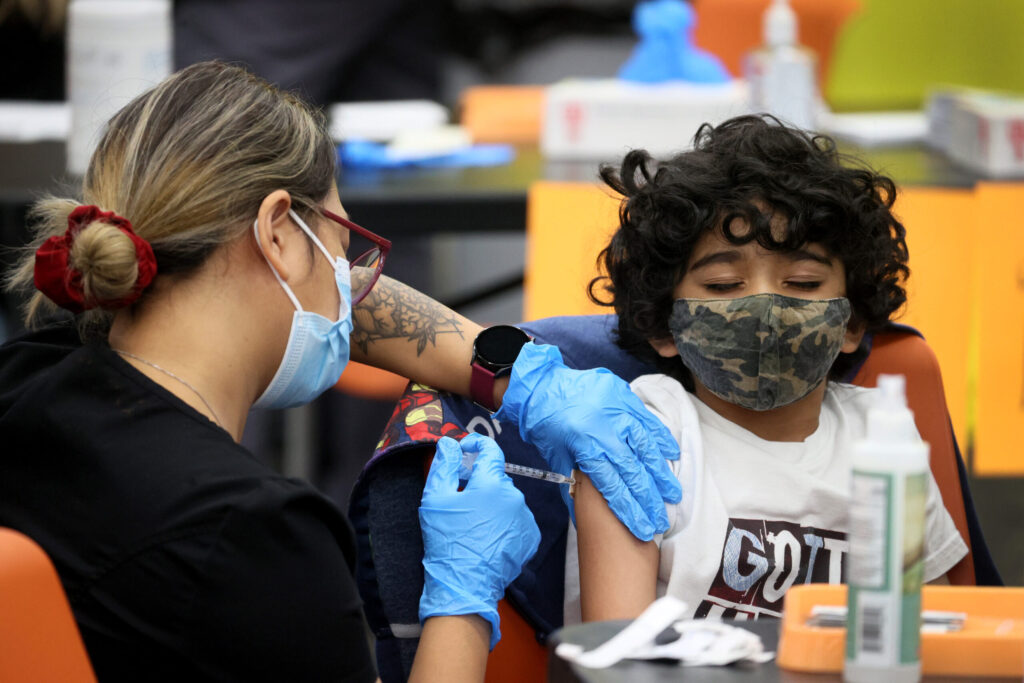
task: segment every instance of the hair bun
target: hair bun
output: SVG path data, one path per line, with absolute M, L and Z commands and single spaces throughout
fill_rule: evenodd
M 96 307 L 113 308 L 129 305 L 137 299 L 156 275 L 156 263 L 151 244 L 135 234 L 129 221 L 111 212 L 104 212 L 95 206 L 77 206 L 67 216 L 67 229 L 63 235 L 55 235 L 45 240 L 35 253 L 34 280 L 37 289 L 59 306 L 76 313 Z
M 85 307 L 117 307 L 129 297 L 135 288 L 139 273 L 139 262 L 133 241 L 122 229 L 101 218 L 81 226 L 71 245 L 68 266 L 80 274 L 81 286 Z

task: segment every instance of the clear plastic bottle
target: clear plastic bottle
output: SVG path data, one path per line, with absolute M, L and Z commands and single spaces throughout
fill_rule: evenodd
M 752 105 L 756 111 L 771 113 L 786 123 L 807 130 L 815 129 L 818 98 L 816 79 L 817 59 L 813 52 L 797 44 L 797 23 L 796 16 L 787 0 L 773 0 L 772 5 L 765 11 L 763 28 L 764 34 L 764 46 L 747 55 L 744 64 L 745 75 L 750 87 Z
M 849 535 L 848 578 L 849 589 L 846 652 L 843 680 L 855 683 L 879 682 L 906 683 L 919 681 L 921 676 L 920 651 L 921 589 L 924 576 L 925 511 L 928 488 L 929 448 L 919 437 L 905 397 L 905 381 L 902 375 L 880 375 L 878 379 L 878 404 L 868 411 L 866 438 L 854 445 Z

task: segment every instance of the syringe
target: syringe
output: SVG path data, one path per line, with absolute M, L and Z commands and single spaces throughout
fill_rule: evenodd
M 523 476 L 544 481 L 549 481 L 558 484 L 564 484 L 575 485 L 575 479 L 558 473 L 506 462 L 504 466 L 506 473 L 513 475 Z M 478 452 L 468 451 L 463 453 L 463 459 L 462 464 L 465 471 L 470 471 L 478 454 Z
M 504 468 L 506 472 L 510 474 L 528 477 L 545 481 L 550 481 L 554 483 L 563 484 L 575 485 L 575 479 L 558 473 L 506 462 Z

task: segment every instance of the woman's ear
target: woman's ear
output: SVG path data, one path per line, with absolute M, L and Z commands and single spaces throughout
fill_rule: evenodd
M 295 231 L 295 226 L 290 222 L 289 212 L 291 201 L 290 194 L 285 190 L 275 190 L 266 196 L 261 203 L 256 220 L 256 238 L 262 254 L 282 279 L 288 281 L 290 272 L 287 263 L 286 254 L 287 238 Z
M 659 355 L 666 358 L 669 358 L 680 355 L 674 339 L 671 337 L 663 337 L 665 338 L 651 339 L 647 340 L 650 344 Z
M 866 332 L 866 326 L 862 323 L 851 320 L 848 324 L 845 332 L 843 344 L 841 348 L 841 352 L 846 353 L 852 353 L 857 350 Z

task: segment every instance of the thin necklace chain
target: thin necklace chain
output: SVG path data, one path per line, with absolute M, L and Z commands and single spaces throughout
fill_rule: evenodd
M 127 351 L 116 349 L 112 349 L 117 353 L 121 355 L 135 360 L 151 367 L 159 371 L 176 380 L 191 390 L 202 402 L 212 415 L 215 423 L 223 429 L 225 429 L 211 405 L 196 388 L 184 379 L 156 364 Z

